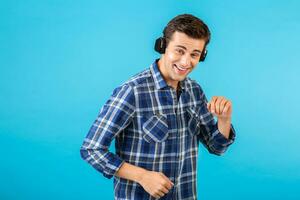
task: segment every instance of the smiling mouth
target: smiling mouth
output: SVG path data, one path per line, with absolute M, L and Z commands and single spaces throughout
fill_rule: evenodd
M 174 67 L 180 72 L 183 73 L 187 72 L 190 68 L 184 68 L 180 67 L 175 64 L 174 63 Z

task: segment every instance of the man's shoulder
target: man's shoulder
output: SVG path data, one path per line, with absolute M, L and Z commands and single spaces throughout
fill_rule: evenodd
M 114 89 L 112 93 L 112 96 L 118 96 L 121 98 L 122 98 L 126 97 L 127 101 L 131 101 L 133 100 L 135 95 L 134 88 L 138 87 L 136 86 L 144 85 L 144 83 L 149 83 L 149 78 L 151 78 L 151 74 L 150 69 L 144 69 L 144 70 L 138 73 L 133 76 L 128 80 L 124 82 Z
M 146 69 L 138 73 L 133 76 L 122 85 L 127 85 L 133 88 L 140 86 L 144 84 L 149 83 L 149 79 L 150 81 L 152 76 L 151 73 L 151 72 L 149 68 Z

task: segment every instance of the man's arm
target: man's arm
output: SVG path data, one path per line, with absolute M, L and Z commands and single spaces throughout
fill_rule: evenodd
M 215 116 L 217 117 L 218 121 L 218 130 L 219 130 L 221 134 L 223 134 L 226 139 L 228 139 L 230 135 L 231 123 L 232 108 L 232 104 L 230 100 L 226 99 L 225 97 L 219 96 L 213 96 L 211 100 L 207 105 L 208 110 Z
M 201 113 L 205 116 L 202 120 L 200 133 L 199 138 L 209 151 L 209 152 L 214 154 L 219 155 L 223 154 L 227 149 L 234 141 L 235 137 L 235 132 L 232 125 L 231 126 L 232 105 L 230 101 L 223 97 L 216 97 L 218 96 L 213 97 L 211 101 L 208 104 L 206 97 L 202 92 L 202 99 L 204 103 L 200 110 Z M 216 116 L 218 120 L 217 125 L 213 117 Z
M 163 173 L 157 172 L 149 171 L 137 166 L 135 166 L 124 161 L 115 154 L 108 151 L 108 149 L 112 141 L 121 131 L 127 127 L 131 120 L 135 111 L 135 99 L 133 89 L 127 85 L 115 89 L 112 96 L 106 103 L 101 110 L 98 117 L 90 129 L 86 137 L 80 150 L 82 158 L 94 167 L 98 171 L 108 178 L 115 176 L 137 182 L 151 195 L 157 198 L 164 196 L 171 188 L 173 184 Z
M 81 157 L 94 167 L 98 171 L 102 173 L 105 177 L 110 178 L 113 176 L 123 163 L 123 160 L 115 154 L 111 153 L 108 149 L 112 141 L 130 122 L 135 111 L 135 101 L 133 89 L 129 85 L 124 85 L 115 89 L 112 95 L 102 108 L 97 118 L 90 129 L 84 141 L 80 150 Z

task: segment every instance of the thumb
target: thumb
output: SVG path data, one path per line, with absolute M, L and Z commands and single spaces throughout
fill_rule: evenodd
M 212 104 L 208 103 L 207 104 L 207 108 L 210 112 L 210 105 Z

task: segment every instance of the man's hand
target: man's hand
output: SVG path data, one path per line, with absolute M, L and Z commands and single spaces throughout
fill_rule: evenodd
M 160 172 L 148 171 L 145 170 L 143 174 L 138 182 L 144 189 L 147 192 L 152 196 L 156 198 L 160 198 L 162 197 L 169 192 L 169 191 L 173 186 L 174 185 L 164 174 Z
M 115 175 L 121 178 L 127 179 L 139 183 L 144 189 L 147 192 L 152 196 L 156 198 L 159 198 L 167 194 L 174 184 L 162 173 L 161 172 L 149 171 L 140 167 L 124 162 L 116 173 Z
M 229 138 L 229 136 L 231 125 L 232 105 L 231 101 L 221 96 L 213 96 L 211 100 L 207 105 L 208 110 L 215 116 L 218 118 L 218 128 L 221 133 L 227 138 Z
M 218 96 L 213 96 L 211 100 L 207 105 L 208 110 L 215 116 L 219 119 L 217 120 L 229 120 L 231 119 L 232 109 L 232 105 L 231 101 L 225 98 L 226 97 Z

